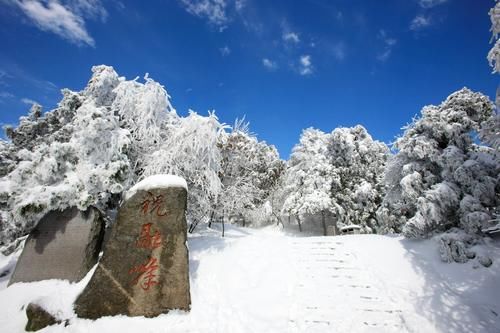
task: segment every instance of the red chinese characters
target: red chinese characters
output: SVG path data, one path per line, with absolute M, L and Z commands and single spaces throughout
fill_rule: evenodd
M 138 248 L 155 249 L 161 246 L 162 240 L 162 238 L 160 233 L 157 229 L 152 235 L 151 231 L 152 227 L 152 223 L 145 223 L 147 224 L 143 224 L 140 235 L 137 241 L 136 242 L 136 247 Z
M 143 290 L 149 290 L 153 286 L 158 284 L 157 277 L 156 273 L 159 267 L 158 262 L 156 258 L 151 257 L 146 264 L 141 264 L 136 266 L 129 270 L 129 274 L 138 274 L 132 281 L 133 285 L 139 284 Z
M 159 266 L 158 259 L 151 254 L 147 262 L 133 267 L 129 271 L 129 275 L 136 274 L 131 282 L 132 285 L 139 285 L 143 290 L 148 291 L 152 287 L 158 284 L 158 270 Z M 161 247 L 163 238 L 159 230 L 155 227 L 153 223 L 144 223 L 140 230 L 139 236 L 136 240 L 135 245 L 138 248 L 153 250 Z M 142 215 L 151 215 L 161 217 L 165 216 L 168 212 L 164 206 L 163 195 L 155 195 L 148 191 L 146 196 L 142 202 L 140 208 Z
M 157 216 L 163 216 L 167 215 L 168 211 L 163 207 L 163 195 L 158 195 L 156 196 L 152 193 L 148 191 L 148 197 L 143 201 L 141 205 L 142 207 L 142 211 L 144 215 L 149 214 L 155 212 Z

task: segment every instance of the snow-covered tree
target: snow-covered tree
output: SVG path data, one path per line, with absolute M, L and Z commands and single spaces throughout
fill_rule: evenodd
M 219 213 L 223 212 L 228 216 L 237 216 L 241 219 L 256 222 L 254 217 L 259 215 L 259 220 L 263 220 L 261 209 L 278 179 L 283 168 L 283 163 L 279 158 L 276 148 L 263 141 L 259 142 L 255 136 L 248 131 L 248 124 L 238 120 L 230 133 L 225 132 L 221 133 L 218 144 L 222 155 L 220 177 L 223 188 L 217 204 L 215 208 Z
M 0 206 L 2 221 L 1 239 L 3 243 L 29 231 L 42 215 L 50 210 L 61 209 L 74 205 L 83 210 L 93 204 L 103 209 L 115 207 L 120 194 L 141 176 L 144 157 L 154 151 L 169 133 L 169 128 L 178 118 L 169 101 L 169 97 L 163 87 L 146 76 L 143 84 L 136 80 L 128 81 L 121 77 L 110 66 L 94 66 L 92 70 L 92 76 L 86 88 L 80 92 L 74 92 L 67 89 L 62 90 L 63 97 L 57 108 L 42 115 L 41 107 L 35 104 L 27 117 L 21 117 L 19 126 L 6 128 L 6 135 L 11 140 L 0 145 L 2 178 L 0 178 Z
M 382 194 L 381 180 L 388 154 L 388 149 L 385 144 L 373 140 L 364 127 L 359 125 L 352 128 L 337 128 L 330 135 L 314 129 L 308 129 L 303 132 L 299 144 L 295 146 L 286 170 L 283 182 L 285 199 L 283 206 L 283 214 L 295 216 L 300 228 L 304 215 L 321 215 L 324 235 L 326 233 L 326 215 L 334 219 L 334 227 L 339 227 L 350 224 L 357 224 L 362 226 L 365 232 L 372 232 L 376 226 L 375 213 Z
M 442 231 L 456 225 L 467 231 L 473 233 L 488 225 L 493 210 L 498 206 L 499 166 L 498 156 L 492 147 L 477 145 L 475 135 L 492 115 L 494 105 L 487 97 L 464 88 L 452 94 L 440 106 L 427 106 L 422 109 L 421 117 L 413 120 L 406 128 L 403 136 L 397 139 L 394 146 L 397 152 L 390 161 L 386 171 L 385 181 L 387 188 L 387 193 L 377 214 L 386 231 L 404 232 L 407 237 L 424 237 L 435 231 Z
M 16 151 L 14 145 L 9 142 L 0 139 L 0 177 L 4 177 L 14 169 L 17 163 L 16 156 Z
M 226 126 L 220 123 L 214 113 L 205 118 L 191 111 L 188 117 L 179 117 L 170 103 L 170 97 L 162 86 L 145 75 L 145 83 L 120 77 L 110 66 L 94 66 L 87 87 L 79 93 L 64 89 L 63 97 L 57 108 L 43 115 L 40 105 L 34 105 L 27 117 L 21 117 L 19 126 L 5 128 L 9 141 L 0 141 L 0 239 L 3 244 L 29 231 L 43 214 L 51 210 L 75 206 L 85 210 L 90 204 L 104 209 L 117 207 L 120 194 L 134 183 L 146 176 L 158 173 L 170 173 L 184 177 L 189 184 L 188 218 L 192 223 L 208 218 L 211 211 L 218 208 L 233 213 L 238 212 L 248 217 L 263 216 L 259 210 L 264 204 L 283 166 L 275 149 L 239 128 L 231 133 L 225 133 Z M 229 170 L 225 174 L 221 168 Z M 221 196 L 223 189 L 227 191 Z
M 188 220 L 192 223 L 197 223 L 201 220 L 207 219 L 221 192 L 221 182 L 219 176 L 221 168 L 221 153 L 217 146 L 218 138 L 227 126 L 220 123 L 214 113 L 210 113 L 207 118 L 191 111 L 188 117 L 180 118 L 178 124 L 171 128 L 171 132 L 160 144 L 157 150 L 153 152 L 148 156 L 143 156 L 143 176 L 165 173 L 178 175 L 186 179 L 188 186 Z
M 67 91 L 58 109 L 48 113 L 45 117 L 40 117 L 40 111 L 32 112 L 28 118 L 21 119 L 20 128 L 12 131 L 13 144 L 26 147 L 17 152 L 18 165 L 0 181 L 0 196 L 9 196 L 3 220 L 4 226 L 3 235 L 7 241 L 30 230 L 42 215 L 51 210 L 75 206 L 83 210 L 92 204 L 104 208 L 112 194 L 121 192 L 128 173 L 129 163 L 125 151 L 129 141 L 128 132 L 120 128 L 118 118 L 105 107 L 96 106 L 94 98 L 84 98 L 75 111 L 66 109 L 68 96 L 73 100 L 73 95 Z M 42 124 L 52 123 L 61 127 L 44 136 Z M 71 121 L 66 121 L 59 117 L 56 123 L 52 121 L 56 116 L 65 113 L 72 114 Z M 40 139 L 37 144 L 24 142 L 24 138 Z M 32 133 L 26 127 L 32 127 Z
M 280 175 L 276 180 L 275 184 L 271 187 L 270 193 L 266 201 L 269 203 L 270 211 L 270 219 L 278 225 L 281 224 L 284 228 L 283 213 L 283 207 L 288 194 L 285 189 L 286 163 L 282 162 L 281 168 Z
M 136 79 L 128 81 L 120 78 L 114 73 L 115 77 L 112 79 L 120 81 L 112 91 L 114 96 L 110 109 L 120 116 L 120 126 L 128 130 L 131 135 L 131 143 L 128 149 L 128 155 L 131 162 L 132 170 L 132 176 L 129 180 L 130 183 L 135 183 L 142 175 L 144 163 L 143 157 L 151 155 L 166 141 L 173 130 L 172 128 L 179 125 L 179 118 L 175 110 L 170 103 L 170 97 L 163 86 L 153 80 L 146 74 L 144 78 L 145 83 L 139 83 Z
M 491 25 L 493 47 L 488 54 L 488 58 L 490 65 L 493 69 L 493 73 L 500 73 L 500 41 L 499 37 L 500 33 L 500 1 L 497 0 L 495 6 L 491 9 L 489 13 L 492 26 Z M 483 124 L 481 134 L 481 139 L 486 143 L 490 145 L 498 151 L 500 150 L 500 115 L 498 111 L 487 121 Z M 498 88 L 496 98 L 497 108 L 500 107 L 500 88 Z
M 500 41 L 499 37 L 500 33 L 500 1 L 496 0 L 496 3 L 494 7 L 490 9 L 489 14 L 492 26 L 491 25 L 492 37 L 491 41 L 495 44 L 489 52 L 487 57 L 489 61 L 490 65 L 493 69 L 493 73 L 500 73 Z
M 334 216 L 338 227 L 350 224 L 360 225 L 364 232 L 374 232 L 378 227 L 375 216 L 376 211 L 383 195 L 382 178 L 389 152 L 387 146 L 383 143 L 372 139 L 363 126 L 358 125 L 351 128 L 337 128 L 330 134 L 328 142 L 328 152 L 331 168 L 331 194 Z
M 284 177 L 284 190 L 286 198 L 284 202 L 282 210 L 284 215 L 295 216 L 300 231 L 302 229 L 301 221 L 305 215 L 312 215 L 321 214 L 324 234 L 326 235 L 326 226 L 325 215 L 332 209 L 331 190 L 331 167 L 327 155 L 328 134 L 312 128 L 309 128 L 303 131 L 299 142 L 294 148 L 286 169 Z

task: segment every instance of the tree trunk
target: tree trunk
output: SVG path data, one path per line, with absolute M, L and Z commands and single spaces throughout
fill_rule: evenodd
M 284 229 L 284 224 L 281 219 L 281 217 L 277 217 L 277 226 L 281 225 L 280 224 L 282 225 L 282 229 Z
M 298 225 L 299 229 L 299 232 L 302 232 L 302 228 L 300 218 L 301 217 L 297 216 Z
M 191 233 L 194 231 L 198 223 L 197 221 L 193 222 L 189 227 L 189 228 L 188 232 Z
M 208 227 L 211 228 L 213 219 L 215 213 L 215 209 L 213 209 L 211 213 L 211 215 L 209 220 Z
M 325 219 L 325 213 L 324 211 L 320 212 L 322 213 L 322 219 L 323 233 L 325 237 L 327 234 L 327 229 Z
M 275 218 L 277 222 L 277 226 L 279 226 L 280 222 L 284 230 L 284 225 L 282 221 L 281 216 L 277 214 L 273 211 L 272 214 Z
M 291 217 L 292 216 L 288 215 L 288 223 L 290 226 L 291 222 Z
M 190 233 L 194 232 L 195 229 L 199 223 L 204 217 L 204 216 L 199 219 L 194 221 L 190 226 L 188 232 Z
M 224 237 L 225 230 L 224 221 L 224 210 L 222 213 L 222 237 Z

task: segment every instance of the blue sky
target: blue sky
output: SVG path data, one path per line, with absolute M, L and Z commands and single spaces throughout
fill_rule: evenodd
M 451 93 L 465 86 L 493 97 L 498 85 L 498 75 L 493 75 L 486 59 L 491 35 L 488 11 L 494 4 L 494 0 L 303 0 L 168 0 L 129 1 L 107 0 L 0 0 L 0 124 L 16 124 L 20 116 L 26 113 L 33 100 L 50 110 L 60 100 L 60 88 L 82 90 L 89 78 L 91 65 L 111 64 L 119 74 L 130 79 L 148 74 L 166 87 L 179 114 L 185 115 L 189 108 L 206 115 L 208 110 L 215 110 L 221 121 L 232 124 L 236 118 L 246 117 L 252 130 L 259 138 L 277 146 L 282 158 L 288 157 L 302 130 L 311 126 L 328 132 L 339 126 L 364 125 L 374 138 L 389 143 L 424 105 L 439 103 Z

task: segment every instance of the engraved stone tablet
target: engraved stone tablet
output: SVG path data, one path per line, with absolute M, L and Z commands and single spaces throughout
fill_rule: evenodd
M 158 175 L 147 178 L 132 188 L 127 194 L 124 202 L 119 210 L 116 223 L 112 227 L 110 238 L 105 247 L 103 256 L 91 280 L 75 303 L 75 311 L 79 317 L 95 319 L 104 316 L 121 315 L 153 317 L 173 309 L 190 310 L 190 297 L 188 255 L 186 244 L 187 236 L 187 228 L 185 214 L 187 198 L 187 187 L 184 179 L 174 176 Z

